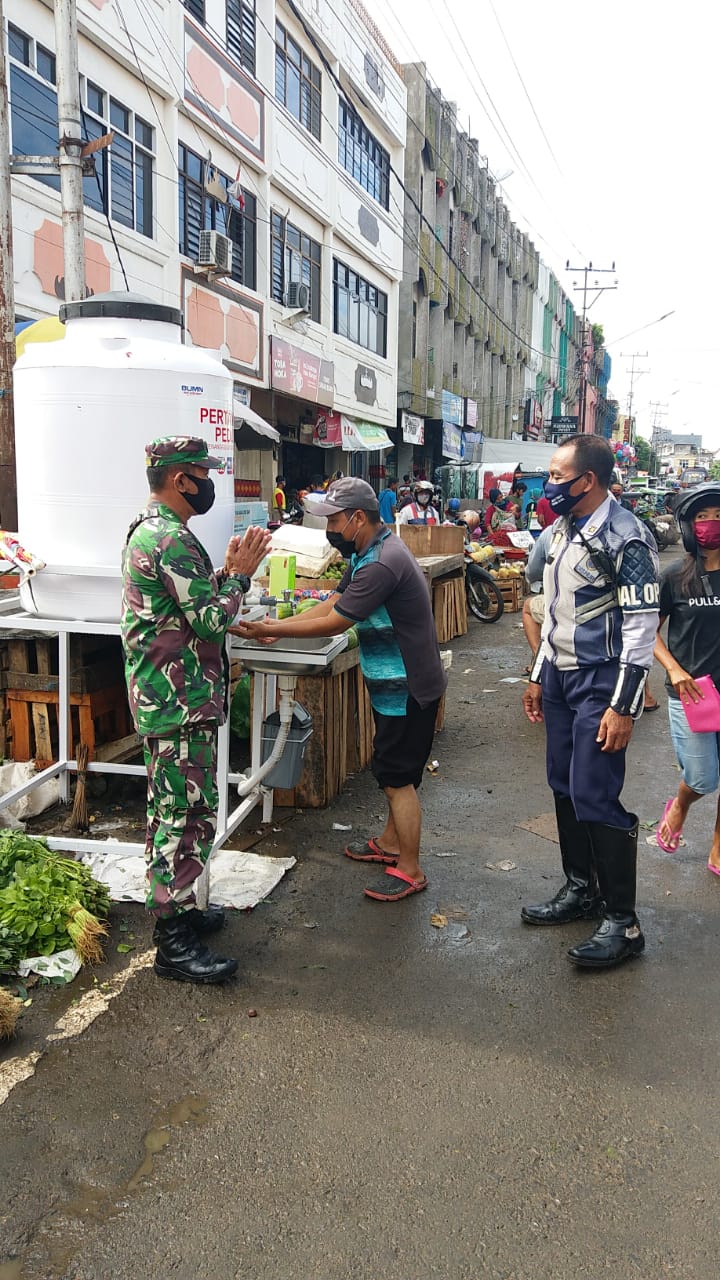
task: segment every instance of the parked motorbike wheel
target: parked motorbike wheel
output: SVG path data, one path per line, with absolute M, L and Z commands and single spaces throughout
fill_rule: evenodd
M 499 586 L 490 574 L 475 564 L 467 564 L 465 581 L 467 605 L 474 617 L 483 622 L 488 623 L 496 622 L 502 615 L 504 610 L 504 602 Z

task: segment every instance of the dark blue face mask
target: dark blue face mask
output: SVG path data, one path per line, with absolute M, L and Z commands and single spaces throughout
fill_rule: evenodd
M 570 493 L 571 487 L 586 474 L 582 473 L 572 479 L 562 483 L 554 483 L 548 480 L 545 484 L 545 495 L 554 513 L 559 516 L 568 515 L 586 494 L 574 495 Z

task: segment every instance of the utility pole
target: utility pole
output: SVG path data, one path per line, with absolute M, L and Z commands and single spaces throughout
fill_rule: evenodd
M 570 272 L 582 272 L 584 277 L 583 286 L 573 285 L 574 291 L 583 290 L 583 305 L 581 331 L 581 352 L 579 394 L 578 403 L 578 433 L 585 433 L 588 376 L 587 369 L 588 362 L 587 351 L 587 330 L 586 321 L 587 313 L 602 292 L 615 289 L 619 286 L 616 278 L 614 285 L 600 285 L 598 281 L 594 280 L 591 287 L 596 293 L 590 304 L 587 303 L 588 283 L 588 275 L 615 274 L 615 263 L 613 262 L 611 268 L 594 268 L 592 262 L 583 267 L 571 267 L 568 259 L 566 263 L 566 270 Z
M 650 369 L 635 369 L 635 360 L 647 360 L 647 351 L 637 351 L 629 352 L 620 351 L 620 360 L 632 360 L 634 363 L 630 367 L 630 393 L 628 397 L 628 416 L 630 420 L 630 431 L 633 431 L 633 396 L 635 384 L 635 378 L 639 378 L 642 374 L 650 374 Z
M 669 437 L 670 433 L 661 426 L 660 419 L 668 414 L 668 404 L 660 402 L 649 402 L 653 415 L 651 429 L 651 473 L 657 477 L 659 470 L 659 458 L 658 453 L 659 445 Z
M 3 4 L 0 0 L 0 120 L 0 526 L 12 532 L 17 532 L 16 464 L 12 384 L 12 372 L 15 356 L 14 321 L 14 281 L 10 149 L 7 73 L 7 63 L 4 46 L 5 32 Z
M 64 264 L 64 298 L 66 302 L 83 300 L 86 292 L 85 279 L 82 137 L 80 105 L 76 0 L 54 0 L 57 74 L 59 141 L 59 165 L 60 173 Z

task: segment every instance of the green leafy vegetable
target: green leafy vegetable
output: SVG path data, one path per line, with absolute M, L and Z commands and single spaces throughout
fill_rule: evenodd
M 12 971 L 21 959 L 34 955 L 49 955 L 73 946 L 85 961 L 94 963 L 102 958 L 101 938 L 108 932 L 101 919 L 108 914 L 109 900 L 107 889 L 93 878 L 88 868 L 47 847 L 45 841 L 14 830 L 1 830 L 0 835 L 0 971 Z

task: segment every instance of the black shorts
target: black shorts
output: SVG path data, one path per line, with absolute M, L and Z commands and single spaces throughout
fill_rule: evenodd
M 409 697 L 405 716 L 388 716 L 373 710 L 375 730 L 371 768 L 380 788 L 399 788 L 410 785 L 418 788 L 421 783 L 424 769 L 431 752 L 440 698 L 422 709 L 413 697 Z

